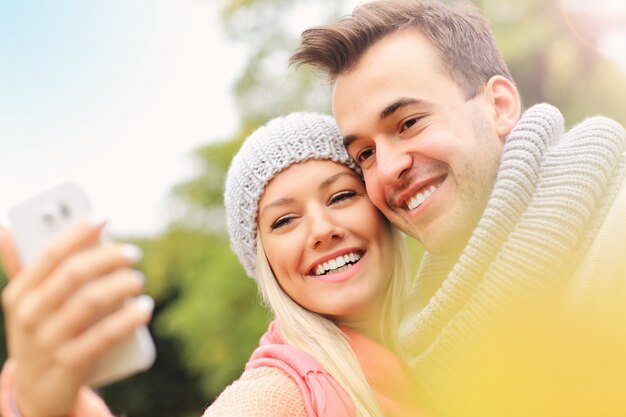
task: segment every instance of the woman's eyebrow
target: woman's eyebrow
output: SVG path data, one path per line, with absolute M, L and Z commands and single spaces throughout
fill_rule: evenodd
M 287 198 L 281 198 L 271 202 L 261 208 L 261 216 L 259 217 L 262 217 L 266 209 L 277 206 L 289 204 L 293 203 L 296 199 L 289 197 L 285 197 Z
M 325 189 L 335 182 L 340 178 L 344 176 L 351 176 L 361 181 L 360 177 L 357 176 L 354 172 L 350 171 L 343 171 L 329 177 L 320 183 L 318 187 L 319 190 Z M 284 205 L 291 204 L 296 200 L 291 197 L 284 197 L 271 202 L 263 206 L 260 211 L 260 217 L 262 217 L 266 209 L 273 207 Z
M 322 189 L 326 188 L 343 176 L 347 175 L 352 176 L 356 178 L 360 179 L 354 172 L 350 171 L 343 171 L 338 173 L 327 178 L 326 180 L 322 181 L 318 187 L 318 189 L 322 190 Z

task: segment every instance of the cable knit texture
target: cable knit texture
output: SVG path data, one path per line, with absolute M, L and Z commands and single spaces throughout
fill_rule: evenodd
M 255 278 L 257 214 L 259 200 L 269 181 L 280 172 L 293 164 L 310 160 L 330 160 L 343 164 L 360 173 L 359 169 L 347 153 L 343 145 L 342 136 L 333 118 L 324 114 L 301 112 L 296 112 L 272 120 L 252 133 L 246 140 L 232 160 L 226 177 L 224 199 L 227 218 L 227 224 L 232 249 L 237 254 L 249 277 Z
M 597 234 L 626 177 L 626 133 L 618 123 L 603 117 L 589 118 L 564 134 L 564 118 L 556 108 L 547 104 L 539 104 L 528 109 L 507 139 L 494 188 L 483 215 L 466 246 L 460 254 L 437 256 L 426 253 L 410 298 L 413 302 L 400 329 L 401 342 L 408 354 L 410 366 L 422 384 L 436 400 L 444 399 L 470 349 L 478 341 L 486 327 L 498 319 L 500 313 L 513 302 L 535 301 L 566 287 Z
M 292 378 L 276 367 L 267 366 L 247 370 L 232 384 L 226 388 L 204 413 L 202 417 L 265 417 L 269 416 L 284 417 L 306 417 L 307 415 L 300 390 Z

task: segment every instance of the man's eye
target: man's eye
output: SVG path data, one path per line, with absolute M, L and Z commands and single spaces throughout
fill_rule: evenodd
M 359 164 L 363 163 L 364 162 L 371 157 L 374 153 L 374 149 L 372 148 L 366 148 L 358 153 L 355 159 Z
M 410 118 L 403 122 L 401 126 L 401 131 L 403 131 L 410 128 L 416 124 L 418 120 L 417 118 Z
M 329 204 L 335 204 L 344 201 L 353 197 L 357 194 L 356 193 L 355 191 L 345 191 L 334 194 L 330 199 Z

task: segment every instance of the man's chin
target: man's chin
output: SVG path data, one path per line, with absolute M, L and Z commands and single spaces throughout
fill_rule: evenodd
M 461 252 L 466 246 L 470 236 L 459 233 L 455 233 L 452 231 L 443 231 L 439 230 L 439 233 L 425 233 L 422 237 L 418 239 L 422 244 L 427 252 L 431 254 L 440 256 L 455 255 Z
M 394 211 L 393 217 L 387 217 L 394 226 L 405 234 L 423 243 L 421 235 L 416 225 L 413 224 L 410 219 L 405 216 L 401 215 Z

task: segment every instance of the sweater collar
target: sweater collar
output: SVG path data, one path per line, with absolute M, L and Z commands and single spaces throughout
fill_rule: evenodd
M 554 106 L 541 103 L 527 110 L 506 140 L 495 185 L 482 217 L 461 254 L 441 257 L 426 253 L 409 301 L 411 305 L 400 329 L 401 343 L 409 355 L 411 366 L 420 368 L 428 356 L 440 350 L 434 348 L 436 344 L 446 345 L 448 349 L 463 351 L 470 338 L 477 337 L 480 328 L 494 318 L 499 308 L 503 308 L 513 301 L 519 302 L 543 295 L 561 285 L 593 236 L 607 211 L 626 173 L 619 166 L 626 147 L 626 134 L 620 125 L 609 119 L 598 117 L 586 120 L 565 134 L 563 115 Z M 463 327 L 466 331 L 451 339 L 443 335 Z M 454 366 L 448 362 L 441 367 Z M 426 288 L 426 294 L 419 293 Z

